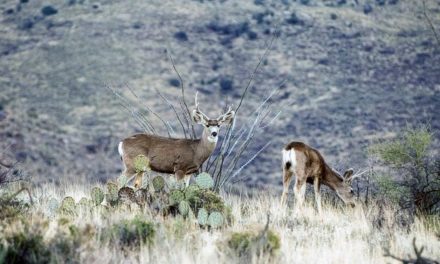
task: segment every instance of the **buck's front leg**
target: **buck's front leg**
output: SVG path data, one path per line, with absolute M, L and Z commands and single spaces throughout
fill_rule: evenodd
M 183 180 L 185 177 L 185 172 L 182 170 L 176 170 L 175 173 L 176 180 L 179 181 Z
M 136 174 L 134 186 L 136 188 L 140 188 L 142 184 L 142 182 L 143 172 L 139 172 Z

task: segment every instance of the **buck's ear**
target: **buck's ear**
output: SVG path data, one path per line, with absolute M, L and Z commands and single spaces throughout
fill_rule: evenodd
M 192 112 L 192 118 L 195 123 L 199 124 L 203 124 L 203 116 L 198 110 L 194 109 Z
M 344 180 L 348 182 L 350 182 L 352 179 L 353 173 L 354 175 L 354 171 L 351 167 L 350 169 L 346 170 L 343 176 Z
M 219 123 L 230 122 L 234 119 L 235 115 L 235 111 L 231 110 L 228 111 L 228 112 L 220 116 L 217 120 Z

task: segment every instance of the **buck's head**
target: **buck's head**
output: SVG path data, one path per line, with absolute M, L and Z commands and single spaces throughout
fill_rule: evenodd
M 219 130 L 221 125 L 231 122 L 235 115 L 235 113 L 230 106 L 228 111 L 215 119 L 211 119 L 200 110 L 197 98 L 197 94 L 196 92 L 195 102 L 196 108 L 193 110 L 192 115 L 193 121 L 198 124 L 204 125 L 204 133 L 207 137 L 208 141 L 215 144 L 218 140 Z
M 355 206 L 355 198 L 354 193 L 352 187 L 352 182 L 354 178 L 354 170 L 350 168 L 350 169 L 346 170 L 344 174 L 341 176 L 338 172 L 338 175 L 342 178 L 342 182 L 336 186 L 335 190 L 337 194 L 344 202 L 344 203 L 353 207 Z M 335 173 L 337 173 L 336 170 Z

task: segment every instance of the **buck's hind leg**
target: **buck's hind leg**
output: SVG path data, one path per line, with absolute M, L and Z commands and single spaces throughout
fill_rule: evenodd
M 293 173 L 291 170 L 284 167 L 283 170 L 283 192 L 281 198 L 281 203 L 283 206 L 287 204 L 287 198 L 292 177 Z
M 317 176 L 314 180 L 314 188 L 315 200 L 317 207 L 319 215 L 322 211 L 321 203 L 321 199 L 320 188 L 321 183 L 319 178 Z

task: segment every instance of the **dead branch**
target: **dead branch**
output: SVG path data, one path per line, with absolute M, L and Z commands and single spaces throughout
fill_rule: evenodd
M 437 32 L 430 17 L 428 16 L 427 11 L 426 4 L 426 0 L 422 0 L 423 8 L 423 14 L 429 27 L 430 27 L 436 39 L 439 46 L 440 46 L 440 37 L 439 37 Z
M 439 262 L 438 261 L 429 259 L 422 256 L 422 255 L 424 248 L 423 246 L 419 248 L 417 247 L 416 242 L 416 238 L 414 237 L 412 241 L 413 248 L 416 256 L 415 260 L 411 258 L 407 259 L 403 259 L 396 256 L 390 253 L 389 249 L 387 247 L 384 251 L 384 257 L 388 257 L 393 259 L 399 261 L 404 264 L 439 264 Z

